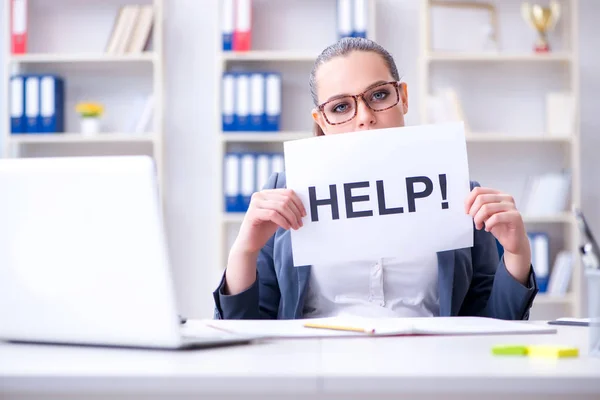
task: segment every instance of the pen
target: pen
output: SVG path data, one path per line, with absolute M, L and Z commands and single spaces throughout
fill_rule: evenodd
M 304 323 L 304 327 L 310 328 L 323 329 L 333 330 L 348 331 L 358 332 L 370 334 L 374 334 L 376 329 L 356 327 L 347 326 L 333 325 L 325 325 L 317 323 Z

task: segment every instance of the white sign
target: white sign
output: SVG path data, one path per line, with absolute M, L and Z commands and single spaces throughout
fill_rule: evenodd
M 467 153 L 463 122 L 382 129 L 323 136 L 286 142 L 284 146 L 287 188 L 294 190 L 304 204 L 307 214 L 300 229 L 291 231 L 294 266 L 365 260 L 372 262 L 382 257 L 397 257 L 409 259 L 427 252 L 435 252 L 473 246 L 473 219 L 464 211 L 464 202 L 470 191 Z

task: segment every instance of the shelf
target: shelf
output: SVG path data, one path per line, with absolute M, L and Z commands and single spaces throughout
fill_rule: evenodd
M 533 304 L 535 305 L 538 304 L 569 304 L 573 301 L 573 297 L 570 293 L 563 295 L 551 295 L 544 293 L 537 294 Z
M 555 143 L 570 143 L 573 137 L 558 137 L 543 135 L 521 135 L 497 133 L 472 133 L 465 135 L 468 142 L 476 143 L 481 142 L 505 142 L 509 143 L 514 142 L 520 143 L 525 142 L 544 143 L 542 142 Z
M 150 142 L 155 139 L 155 135 L 147 134 L 142 135 L 140 134 L 116 133 L 101 133 L 96 136 L 83 136 L 78 133 L 59 133 L 55 134 L 27 134 L 11 135 L 10 138 L 11 143 L 15 144 L 38 143 L 83 143 L 106 142 Z
M 314 62 L 318 55 L 316 52 L 302 51 L 249 51 L 245 52 L 221 52 L 223 61 L 281 61 L 298 62 L 296 61 L 305 62 Z
M 237 213 L 230 212 L 226 212 L 224 213 L 223 214 L 222 219 L 224 223 L 240 223 L 243 221 L 245 214 L 244 212 L 235 212 Z
M 572 54 L 561 52 L 541 54 L 531 53 L 508 53 L 504 54 L 500 53 L 455 53 L 433 52 L 426 55 L 425 59 L 431 62 L 436 61 L 456 61 L 479 62 L 558 62 L 572 62 Z
M 14 55 L 9 58 L 9 61 L 15 63 L 83 63 L 126 62 L 151 62 L 155 60 L 155 53 L 148 52 L 139 54 L 124 54 L 86 53 L 42 53 L 34 54 Z
M 553 215 L 540 216 L 530 215 L 523 215 L 523 219 L 525 223 L 572 223 L 574 220 L 571 214 L 567 212 L 557 214 Z
M 309 138 L 313 136 L 312 132 L 305 131 L 296 132 L 284 131 L 278 132 L 222 132 L 221 139 L 224 142 L 260 142 L 264 143 L 283 142 L 290 140 Z

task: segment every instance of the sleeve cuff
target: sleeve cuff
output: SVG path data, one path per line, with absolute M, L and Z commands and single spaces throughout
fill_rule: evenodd
M 247 315 L 249 310 L 249 305 L 256 304 L 256 311 L 258 316 L 259 291 L 258 288 L 258 272 L 253 284 L 245 290 L 235 295 L 228 295 L 224 294 L 225 278 L 225 271 L 224 271 L 220 282 L 217 288 L 213 293 L 213 297 L 215 302 L 215 319 L 233 319 L 254 318 L 257 316 L 251 316 Z

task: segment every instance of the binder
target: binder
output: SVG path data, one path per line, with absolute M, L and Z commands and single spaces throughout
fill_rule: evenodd
M 548 287 L 550 263 L 549 262 L 550 255 L 549 248 L 549 238 L 547 234 L 543 232 L 527 232 L 529 239 L 532 258 L 532 265 L 535 272 L 540 293 L 546 292 Z
M 25 104 L 25 100 L 24 77 L 20 75 L 15 75 L 10 78 L 10 107 L 11 129 L 11 133 L 16 134 L 21 134 L 26 132 Z
M 352 36 L 366 38 L 367 36 L 367 16 L 368 12 L 367 3 L 368 0 L 354 0 L 353 21 L 353 29 Z
M 28 0 L 7 0 L 11 2 L 11 13 L 10 22 L 11 26 L 10 30 L 11 36 L 11 50 L 12 54 L 25 54 L 27 51 L 28 36 L 27 29 L 28 29 L 27 25 L 28 20 L 27 16 L 28 4 Z
M 249 74 L 245 73 L 237 73 L 235 81 L 235 105 L 234 122 L 236 130 L 241 131 L 248 131 L 250 128 L 250 81 Z
M 271 153 L 258 153 L 256 160 L 256 184 L 255 191 L 261 191 L 265 186 L 271 174 Z
M 261 73 L 253 73 L 250 77 L 250 131 L 261 131 L 265 130 L 266 119 L 265 106 L 265 94 L 266 90 L 265 79 L 265 75 Z
M 40 133 L 40 90 L 39 77 L 35 75 L 27 75 L 25 78 L 25 104 L 26 126 L 26 133 Z
M 249 51 L 251 47 L 251 34 L 252 12 L 251 13 L 252 0 L 236 0 L 235 20 L 235 24 L 233 42 L 233 47 L 235 51 Z
M 238 153 L 226 153 L 224 161 L 224 182 L 225 212 L 236 212 L 241 211 L 239 199 L 240 197 L 240 159 Z
M 340 39 L 345 37 L 349 37 L 353 35 L 352 23 L 353 15 L 353 5 L 352 0 L 337 0 L 337 22 L 338 38 Z
M 281 76 L 279 73 L 271 72 L 266 74 L 266 120 L 264 126 L 264 131 L 280 131 L 280 123 L 282 104 L 282 89 Z
M 222 51 L 231 51 L 233 48 L 233 40 L 235 20 L 234 5 L 234 0 L 222 0 L 223 7 L 222 12 Z
M 235 131 L 236 127 L 234 115 L 235 115 L 235 87 L 236 83 L 234 74 L 230 73 L 224 73 L 222 83 L 223 88 L 222 107 L 222 129 L 224 132 Z
M 64 132 L 64 86 L 63 79 L 59 77 L 51 75 L 40 76 L 40 122 L 39 133 L 55 133 Z
M 273 153 L 271 157 L 271 174 L 277 173 L 286 171 L 285 170 L 284 159 L 284 154 L 282 153 Z
M 255 192 L 256 184 L 256 156 L 252 153 L 242 153 L 240 163 L 241 184 L 240 189 L 241 194 L 240 198 L 241 206 L 241 211 L 246 212 L 249 206 L 252 194 Z

